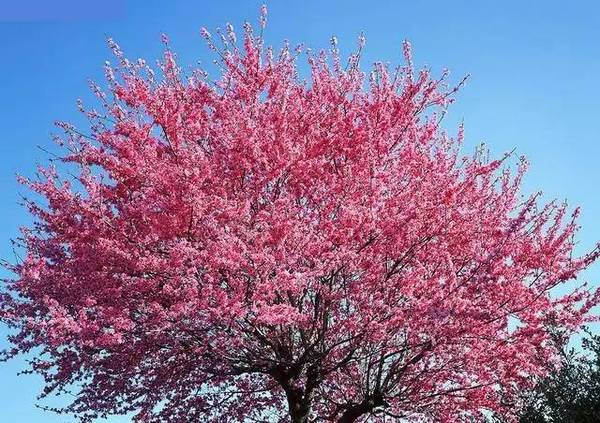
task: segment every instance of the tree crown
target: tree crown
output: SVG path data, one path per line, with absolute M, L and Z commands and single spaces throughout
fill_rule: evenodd
M 440 129 L 440 119 L 457 89 L 447 86 L 447 73 L 435 79 L 427 69 L 414 70 L 408 42 L 404 46 L 406 64 L 393 70 L 378 62 L 367 75 L 358 66 L 364 38 L 347 62 L 341 60 L 335 38 L 330 53 L 308 54 L 309 82 L 298 77 L 299 48 L 270 49 L 248 24 L 240 46 L 231 25 L 215 39 L 204 29 L 202 34 L 219 57 L 220 78 L 213 82 L 201 68 L 185 75 L 168 46 L 160 65 L 160 77 L 143 61 L 129 62 L 112 40 L 118 66 L 106 65 L 107 91 L 93 85 L 102 109 L 82 109 L 91 122 L 89 135 L 63 123 L 65 154 L 59 161 L 79 167 L 72 182 L 51 166 L 39 169 L 40 178 L 22 181 L 47 201 L 26 203 L 37 222 L 23 231 L 24 260 L 11 266 L 17 277 L 7 282 L 0 309 L 2 320 L 16 329 L 10 355 L 39 350 L 31 368 L 46 379 L 45 395 L 78 387 L 74 401 L 62 411 L 75 413 L 84 421 L 113 413 L 135 413 L 135 421 L 259 420 L 304 422 L 321 419 L 348 422 L 392 416 L 412 419 L 447 421 L 481 417 L 486 410 L 510 414 L 518 404 L 518 392 L 532 386 L 532 377 L 545 374 L 545 363 L 557 358 L 547 324 L 572 332 L 587 320 L 598 296 L 582 286 L 566 296 L 552 297 L 550 290 L 571 280 L 597 258 L 597 249 L 579 258 L 573 255 L 577 210 L 570 217 L 566 204 L 540 204 L 538 194 L 523 198 L 518 191 L 527 165 L 524 160 L 512 171 L 504 159 L 489 161 L 481 154 L 461 156 L 462 127 L 455 139 Z

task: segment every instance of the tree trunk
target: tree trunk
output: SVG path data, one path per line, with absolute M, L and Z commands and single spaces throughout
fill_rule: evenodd
M 288 403 L 288 408 L 290 417 L 292 423 L 307 423 L 308 421 L 310 410 L 310 405 L 304 399 L 301 391 L 298 390 L 286 392 Z
M 275 375 L 276 381 L 277 379 L 285 392 L 288 404 L 289 415 L 292 423 L 308 423 L 311 410 L 313 394 L 320 382 L 320 361 L 309 366 L 306 373 L 306 380 L 304 386 L 300 387 L 295 384 L 293 380 L 288 376 Z
M 308 420 L 310 412 L 310 400 L 306 397 L 303 389 L 290 385 L 287 381 L 284 385 L 284 391 L 285 391 L 288 404 L 288 412 L 292 423 L 308 423 Z
M 296 404 L 297 407 L 292 408 L 290 405 L 290 415 L 292 423 L 307 423 L 309 416 L 309 408 L 301 404 Z

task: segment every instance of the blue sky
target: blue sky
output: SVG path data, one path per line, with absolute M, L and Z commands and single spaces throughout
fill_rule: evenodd
M 517 148 L 517 153 L 526 155 L 532 164 L 525 185 L 526 191 L 543 190 L 547 198 L 568 199 L 570 204 L 582 206 L 580 252 L 593 246 L 600 238 L 598 186 L 600 179 L 600 134 L 598 126 L 600 111 L 600 44 L 600 3 L 592 0 L 528 2 L 518 1 L 335 1 L 313 0 L 292 2 L 270 1 L 266 39 L 276 45 L 286 38 L 294 44 L 301 41 L 314 49 L 328 46 L 330 37 L 336 34 L 343 52 L 353 47 L 361 30 L 367 37 L 364 64 L 377 60 L 398 63 L 401 59 L 401 41 L 406 38 L 412 41 L 416 64 L 428 64 L 436 72 L 447 66 L 455 81 L 469 72 L 472 76 L 450 111 L 446 124 L 450 129 L 463 119 L 466 127 L 466 153 L 483 140 L 496 155 Z M 256 22 L 260 2 L 253 1 L 104 1 L 104 6 L 82 7 L 83 2 L 60 0 L 53 3 L 53 8 L 43 7 L 44 1 L 23 0 L 2 6 L 0 13 L 0 83 L 0 201 L 0 257 L 11 259 L 10 238 L 16 236 L 18 227 L 31 220 L 17 202 L 20 189 L 14 178 L 17 172 L 30 176 L 36 163 L 44 163 L 48 157 L 37 146 L 54 149 L 50 136 L 55 120 L 79 121 L 74 100 L 90 98 L 87 79 L 101 80 L 103 62 L 111 58 L 104 39 L 113 36 L 130 58 L 156 59 L 161 52 L 160 33 L 166 33 L 183 64 L 208 63 L 213 59 L 199 35 L 199 27 L 215 28 L 231 21 L 238 29 L 245 18 Z M 25 367 L 23 359 L 0 365 L 0 422 L 72 422 L 70 418 L 46 413 L 34 407 L 41 381 L 35 376 L 15 376 Z M 596 265 L 584 277 L 595 283 L 600 280 L 600 268 Z M 4 328 L 0 328 L 0 348 L 6 345 Z M 110 419 L 119 423 L 128 419 Z

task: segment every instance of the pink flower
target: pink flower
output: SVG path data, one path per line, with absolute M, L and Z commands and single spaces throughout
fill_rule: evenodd
M 441 131 L 438 121 L 457 89 L 446 87 L 446 72 L 438 77 L 425 68 L 414 75 L 410 43 L 403 45 L 407 65 L 392 73 L 386 64 L 376 63 L 368 80 L 357 59 L 365 41 L 362 33 L 350 66 L 342 66 L 335 36 L 332 53 L 308 54 L 309 82 L 305 82 L 287 45 L 276 55 L 246 24 L 243 43 L 217 59 L 222 73 L 213 82 L 201 68 L 182 77 L 175 54 L 166 49 L 156 77 L 144 61 L 131 65 L 113 40 L 108 41 L 118 59 L 115 67 L 106 66 L 108 96 L 94 84 L 101 113 L 87 113 L 92 125 L 84 130 L 63 122 L 66 163 L 79 170 L 76 184 L 62 174 L 65 168 L 40 168 L 36 179 L 21 179 L 35 194 L 26 205 L 37 221 L 21 233 L 25 259 L 11 269 L 16 276 L 0 294 L 0 319 L 17 330 L 13 352 L 43 351 L 44 358 L 32 367 L 44 376 L 47 394 L 80 385 L 75 402 L 63 408 L 87 421 L 98 415 L 133 412 L 139 421 L 195 421 L 202 417 L 237 422 L 289 416 L 289 405 L 316 418 L 342 420 L 361 403 L 421 421 L 453 421 L 480 417 L 483 409 L 510 415 L 521 394 L 558 354 L 547 323 L 569 334 L 594 317 L 589 313 L 600 301 L 600 294 L 584 287 L 552 297 L 549 290 L 574 280 L 599 257 L 597 248 L 579 257 L 573 252 L 578 213 L 559 203 L 542 204 L 537 194 L 523 200 L 520 191 L 526 161 L 509 170 L 507 156 L 491 161 L 485 151 L 464 157 L 459 151 L 465 133 L 461 124 L 456 140 Z M 210 34 L 204 27 L 199 31 L 215 51 Z M 227 25 L 227 39 L 236 42 L 232 26 Z M 264 28 L 267 11 L 263 6 L 259 23 Z

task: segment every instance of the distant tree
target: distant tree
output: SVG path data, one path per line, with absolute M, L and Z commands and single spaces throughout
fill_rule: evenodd
M 367 78 L 358 66 L 363 39 L 357 51 L 343 64 L 334 39 L 331 53 L 309 54 L 310 82 L 299 79 L 296 62 L 299 51 L 285 46 L 276 53 L 247 24 L 241 47 L 231 27 L 220 35 L 222 47 L 203 29 L 202 34 L 219 56 L 220 78 L 212 82 L 201 69 L 184 75 L 167 46 L 159 78 L 144 61 L 129 62 L 111 41 L 119 66 L 107 65 L 108 93 L 94 86 L 103 109 L 82 109 L 92 124 L 88 134 L 64 123 L 66 152 L 58 168 L 41 168 L 37 179 L 23 181 L 45 201 L 27 201 L 37 223 L 23 231 L 20 243 L 27 255 L 10 267 L 16 276 L 7 282 L 0 309 L 1 319 L 15 330 L 8 356 L 34 352 L 31 368 L 45 379 L 44 394 L 72 392 L 74 401 L 59 411 L 75 414 L 83 422 L 111 414 L 132 413 L 136 422 L 381 421 L 384 417 L 423 421 L 481 421 L 487 409 L 510 417 L 519 393 L 531 388 L 531 375 L 545 375 L 547 361 L 557 360 L 558 353 L 545 326 L 549 318 L 568 333 L 585 323 L 598 295 L 582 286 L 567 296 L 550 296 L 550 290 L 573 279 L 599 256 L 596 249 L 580 258 L 573 255 L 577 210 L 569 218 L 566 204 L 539 204 L 539 194 L 524 198 L 519 193 L 526 162 L 511 172 L 504 159 L 488 161 L 480 152 L 469 158 L 460 156 L 462 128 L 455 140 L 440 130 L 440 119 L 456 91 L 424 69 L 415 73 L 408 43 L 403 47 L 407 64 L 392 71 L 378 62 Z M 64 166 L 75 165 L 74 182 L 63 177 L 74 171 Z
M 589 337 L 583 339 L 583 352 L 573 349 L 564 352 L 561 362 L 560 368 L 541 381 L 535 390 L 527 397 L 525 406 L 520 417 L 520 423 L 562 423 L 566 422 L 581 423 L 595 423 L 600 422 L 600 336 L 590 334 Z

